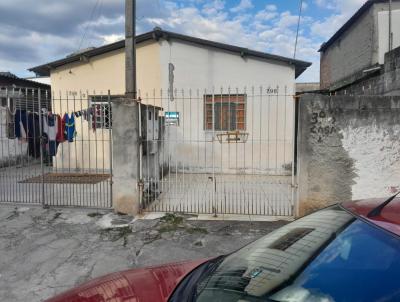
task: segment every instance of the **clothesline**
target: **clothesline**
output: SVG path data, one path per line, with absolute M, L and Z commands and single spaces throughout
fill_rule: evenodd
M 100 105 L 95 105 L 92 107 L 69 113 L 65 113 L 62 118 L 59 114 L 56 114 L 43 108 L 40 116 L 38 113 L 25 110 L 17 109 L 13 112 L 9 110 L 9 114 L 14 121 L 14 131 L 15 137 L 22 141 L 28 141 L 28 154 L 36 158 L 40 156 L 40 148 L 50 156 L 55 156 L 57 153 L 58 147 L 60 143 L 69 142 L 74 142 L 74 139 L 77 135 L 75 124 L 75 118 L 80 118 L 82 117 L 89 122 L 91 121 L 93 131 L 96 131 L 96 117 L 102 115 L 102 109 Z M 42 126 L 40 128 L 40 117 L 41 117 Z M 42 146 L 40 144 L 40 137 L 42 140 Z

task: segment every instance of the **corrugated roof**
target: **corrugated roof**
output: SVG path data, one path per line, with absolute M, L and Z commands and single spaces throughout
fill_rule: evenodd
M 324 51 L 330 46 L 339 38 L 340 38 L 342 34 L 352 27 L 353 24 L 366 12 L 375 4 L 377 3 L 381 3 L 388 2 L 388 0 L 368 0 L 340 29 L 326 42 L 322 44 L 319 50 L 319 52 L 323 52 Z M 400 1 L 398 0 L 392 0 L 395 1 Z
M 136 43 L 140 43 L 151 40 L 158 40 L 163 39 L 167 40 L 172 39 L 191 43 L 202 46 L 215 48 L 235 53 L 243 57 L 253 57 L 282 62 L 296 66 L 295 67 L 297 77 L 307 69 L 312 63 L 271 54 L 231 45 L 207 40 L 171 32 L 162 30 L 156 27 L 153 31 L 136 36 Z M 99 55 L 116 50 L 120 49 L 125 47 L 125 40 L 124 40 L 103 46 L 75 55 L 28 69 L 40 76 L 49 76 L 51 68 L 56 68 L 70 63 L 77 62 Z
M 8 82 L 17 83 L 23 83 L 24 85 L 24 87 L 43 87 L 44 89 L 49 88 L 50 88 L 50 85 L 40 83 L 26 79 L 22 78 L 20 78 L 14 74 L 10 72 L 1 72 L 0 70 L 0 80 L 3 79 L 2 83 L 4 80 Z
M 14 79 L 18 79 L 18 77 L 10 72 L 1 72 L 0 70 L 0 76 L 1 76 Z

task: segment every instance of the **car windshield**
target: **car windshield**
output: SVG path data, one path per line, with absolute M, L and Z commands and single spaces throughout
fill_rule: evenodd
M 223 259 L 217 267 L 198 281 L 191 301 L 203 302 L 216 301 L 295 301 L 320 302 L 343 301 L 400 301 L 400 288 L 398 284 L 400 277 L 400 239 L 395 236 L 355 218 L 337 206 L 314 213 L 287 225 L 273 232 Z

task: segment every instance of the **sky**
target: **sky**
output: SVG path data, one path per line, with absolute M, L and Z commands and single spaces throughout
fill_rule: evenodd
M 26 69 L 62 58 L 71 53 L 84 48 L 101 46 L 124 38 L 124 0 L 0 0 L 0 71 L 9 71 L 22 77 L 34 76 Z M 275 54 L 293 58 L 300 0 L 179 0 L 175 1 L 163 0 L 137 0 L 137 33 L 148 32 L 158 25 L 162 29 Z M 319 82 L 319 48 L 323 42 L 328 40 L 366 1 L 362 0 L 304 0 L 296 58 L 314 63 L 297 81 L 304 82 Z

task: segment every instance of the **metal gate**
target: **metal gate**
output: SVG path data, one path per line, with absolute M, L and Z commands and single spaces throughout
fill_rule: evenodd
M 112 204 L 112 142 L 110 93 L 106 95 L 86 92 L 72 92 L 55 94 L 42 89 L 20 88 L 1 88 L 0 96 L 0 203 L 42 204 L 44 206 L 64 206 L 98 208 L 110 208 Z
M 295 204 L 294 165 L 294 125 L 295 109 L 293 95 L 289 94 L 286 89 L 258 87 L 249 89 L 191 90 L 176 90 L 172 93 L 162 91 L 140 96 L 143 104 L 140 115 L 143 139 L 142 141 L 141 178 L 143 182 L 142 208 L 146 211 L 159 212 L 179 212 L 201 214 L 237 214 L 254 215 L 293 216 Z

